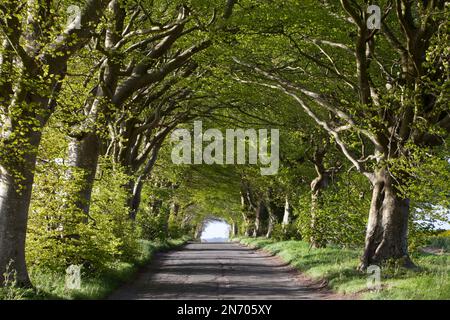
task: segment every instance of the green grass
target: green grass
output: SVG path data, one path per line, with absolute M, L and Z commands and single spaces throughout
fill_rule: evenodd
M 411 255 L 413 260 L 419 267 L 417 271 L 406 270 L 402 268 L 386 267 L 381 268 L 381 279 L 382 289 L 377 291 L 371 291 L 367 289 L 368 274 L 357 271 L 361 250 L 332 247 L 317 249 L 310 248 L 308 243 L 300 241 L 284 241 L 278 242 L 271 240 L 256 238 L 240 238 L 240 242 L 246 245 L 266 250 L 279 256 L 311 278 L 318 280 L 327 280 L 329 287 L 338 293 L 347 294 L 358 294 L 358 298 L 365 299 L 450 299 L 450 255 L 437 255 L 415 252 Z
M 153 242 L 144 240 L 140 240 L 141 244 L 140 249 L 140 255 L 133 262 L 118 262 L 95 274 L 82 273 L 81 289 L 77 290 L 67 290 L 65 287 L 65 274 L 58 273 L 40 269 L 30 269 L 30 277 L 35 288 L 31 289 L 22 289 L 16 288 L 12 285 L 4 288 L 0 288 L 0 300 L 5 299 L 101 299 L 106 297 L 122 284 L 130 280 L 138 270 L 142 266 L 149 263 L 152 257 L 155 252 L 168 250 L 184 244 L 189 239 L 184 238 L 158 242 Z
M 435 236 L 430 238 L 429 240 L 429 244 L 428 245 L 432 247 L 441 249 L 445 251 L 446 252 L 450 252 L 450 236 L 444 236 L 438 235 L 440 236 Z

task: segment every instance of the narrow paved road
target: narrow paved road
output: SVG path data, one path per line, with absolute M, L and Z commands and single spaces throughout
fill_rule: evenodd
M 340 297 L 326 290 L 322 290 L 305 279 L 296 271 L 284 263 L 279 258 L 233 243 L 191 243 L 175 251 L 158 254 L 150 265 L 139 273 L 135 279 L 115 292 L 109 299 L 335 299 Z

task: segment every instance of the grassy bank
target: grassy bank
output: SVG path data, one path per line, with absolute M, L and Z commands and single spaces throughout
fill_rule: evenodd
M 153 242 L 141 239 L 140 252 L 133 261 L 125 262 L 118 262 L 110 266 L 106 269 L 93 274 L 82 271 L 81 280 L 81 288 L 78 290 L 67 290 L 65 287 L 65 274 L 50 272 L 40 269 L 30 269 L 30 276 L 35 287 L 34 289 L 19 289 L 14 287 L 12 282 L 10 286 L 0 288 L 0 299 L 86 299 L 101 299 L 105 297 L 121 285 L 132 278 L 139 268 L 150 262 L 155 252 L 168 250 L 182 245 L 189 239 L 184 238 L 158 242 Z
M 450 258 L 448 254 L 439 255 L 416 252 L 412 253 L 412 259 L 420 268 L 416 271 L 406 270 L 392 266 L 386 266 L 381 269 L 381 279 L 382 289 L 377 291 L 368 291 L 367 286 L 368 275 L 357 271 L 357 267 L 361 250 L 345 249 L 334 247 L 319 249 L 311 249 L 308 243 L 300 241 L 284 241 L 278 242 L 266 239 L 240 238 L 240 243 L 265 250 L 277 255 L 313 279 L 325 279 L 328 283 L 330 288 L 340 293 L 347 294 L 358 293 L 360 298 L 365 299 L 450 299 Z

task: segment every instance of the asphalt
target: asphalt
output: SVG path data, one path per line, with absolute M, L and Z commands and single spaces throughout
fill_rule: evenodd
M 151 264 L 141 270 L 134 279 L 113 293 L 109 298 L 115 300 L 189 299 L 198 300 L 206 299 L 247 300 L 257 299 L 286 300 L 321 299 L 340 299 L 340 297 L 319 285 L 309 280 L 277 257 L 267 253 L 249 248 L 236 243 L 190 243 L 176 250 L 157 254 Z

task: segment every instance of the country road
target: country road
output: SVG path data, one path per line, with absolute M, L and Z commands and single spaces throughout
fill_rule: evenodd
M 109 299 L 121 300 L 125 299 L 136 300 L 159 299 L 317 299 L 340 299 L 341 297 L 317 286 L 277 258 L 266 253 L 248 248 L 235 243 L 191 243 L 174 251 L 157 254 L 150 265 L 139 272 L 135 279 L 112 294 Z

